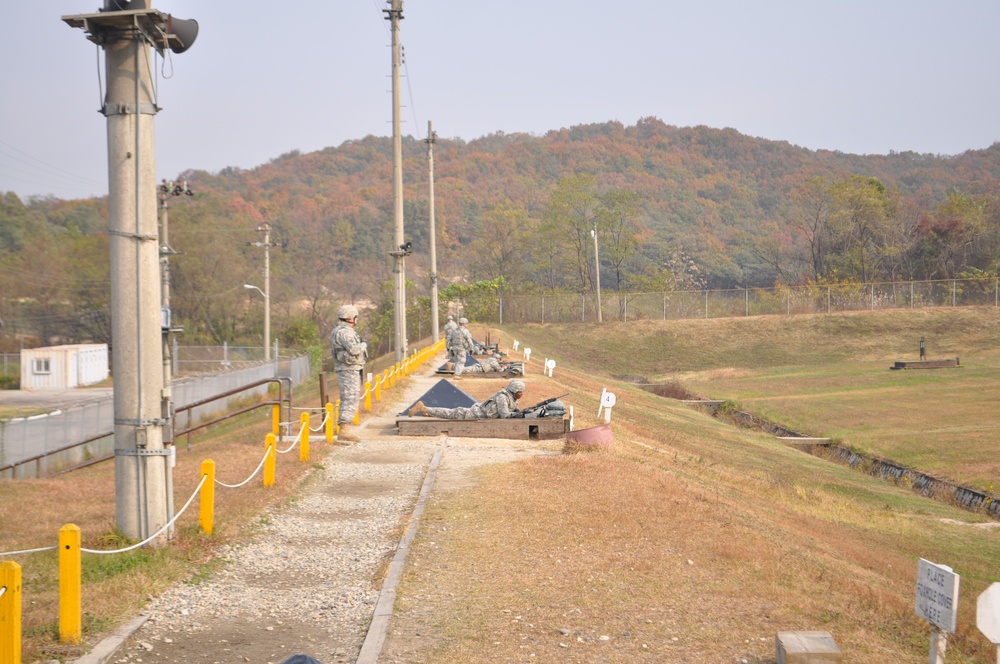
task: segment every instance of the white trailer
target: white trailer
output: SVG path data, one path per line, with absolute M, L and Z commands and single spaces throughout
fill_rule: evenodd
M 22 349 L 21 354 L 21 390 L 67 389 L 100 383 L 110 376 L 108 348 L 107 344 L 79 344 L 27 349 Z

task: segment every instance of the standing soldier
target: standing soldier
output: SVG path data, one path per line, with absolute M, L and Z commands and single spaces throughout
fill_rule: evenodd
M 358 309 L 353 305 L 344 305 L 339 308 L 337 314 L 339 321 L 331 333 L 331 348 L 335 363 L 335 368 L 340 390 L 339 433 L 337 437 L 338 441 L 360 441 L 353 423 L 361 395 L 361 377 L 367 353 L 367 345 L 354 329 L 359 315 Z
M 451 334 L 458 326 L 455 322 L 454 316 L 448 314 L 447 321 L 443 328 L 443 332 L 445 341 L 445 345 L 449 360 L 452 359 L 450 348 L 448 346 L 448 341 Z
M 449 335 L 447 345 L 452 357 L 454 364 L 454 379 L 459 379 L 465 368 L 467 353 L 472 351 L 475 344 L 467 327 L 469 320 L 463 317 L 459 319 L 459 326 Z
M 446 340 L 450 336 L 451 332 L 455 330 L 458 326 L 455 322 L 453 315 L 447 315 L 447 321 L 443 328 L 444 335 Z

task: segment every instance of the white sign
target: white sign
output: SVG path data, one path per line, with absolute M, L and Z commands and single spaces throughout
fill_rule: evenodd
M 551 359 L 546 359 L 545 363 L 545 367 L 549 376 L 549 377 L 553 377 L 554 369 L 556 365 L 555 360 Z
M 992 583 L 979 597 L 977 603 L 977 625 L 979 629 L 992 643 L 1000 645 L 1000 583 Z
M 918 565 L 915 612 L 917 616 L 922 618 L 948 633 L 955 633 L 960 579 L 950 567 L 939 565 L 923 559 L 919 559 Z
M 525 348 L 523 352 L 523 358 L 526 363 L 530 360 L 531 350 L 530 348 Z
M 513 350 L 518 350 L 519 348 L 519 343 L 521 343 L 517 340 L 516 339 L 513 343 Z

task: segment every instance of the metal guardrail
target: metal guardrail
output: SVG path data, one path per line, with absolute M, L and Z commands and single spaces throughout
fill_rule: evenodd
M 188 412 L 187 428 L 173 432 L 172 442 L 183 435 L 187 435 L 187 448 L 191 449 L 191 432 L 205 428 L 236 416 L 262 407 L 287 405 L 285 422 L 290 422 L 292 415 L 291 399 L 292 395 L 291 379 L 287 377 L 278 377 L 257 381 L 184 406 L 176 409 L 174 416 L 175 423 L 178 413 Z M 269 383 L 277 383 L 279 387 L 278 399 L 261 402 L 227 413 L 222 416 L 193 425 L 191 423 L 191 414 L 195 408 L 214 402 Z M 31 464 L 35 464 L 37 477 L 42 477 L 43 462 L 52 456 L 70 451 L 114 435 L 114 430 L 90 437 L 85 440 L 53 450 L 0 467 L 0 478 L 7 472 L 13 479 L 18 477 L 18 469 Z M 115 457 L 113 452 L 61 468 L 49 475 L 57 475 L 101 462 Z M 284 381 L 288 381 L 288 397 L 284 396 Z

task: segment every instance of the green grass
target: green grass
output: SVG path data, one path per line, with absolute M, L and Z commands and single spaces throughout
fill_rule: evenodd
M 832 438 L 863 453 L 884 457 L 942 478 L 985 491 L 996 491 L 1000 481 L 1000 458 L 995 453 L 995 442 L 1000 436 L 1000 421 L 996 407 L 1000 397 L 1000 309 L 988 307 L 780 317 L 762 317 L 685 321 L 647 321 L 599 326 L 521 326 L 511 331 L 534 346 L 532 354 L 588 364 L 600 375 L 640 378 L 657 383 L 679 382 L 684 388 L 703 397 L 734 401 L 738 407 L 807 435 Z M 929 359 L 961 357 L 960 369 L 889 371 L 894 361 L 918 359 L 919 338 L 926 337 Z

